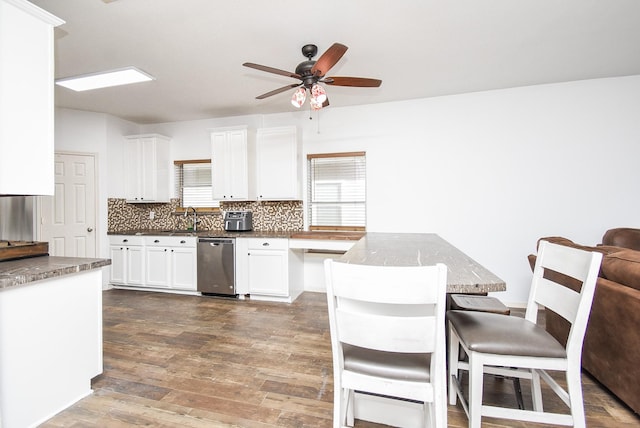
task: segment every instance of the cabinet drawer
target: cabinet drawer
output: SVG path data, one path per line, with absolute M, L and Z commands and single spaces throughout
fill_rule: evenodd
M 288 239 L 280 238 L 248 238 L 248 250 L 288 250 Z
M 177 236 L 144 236 L 144 241 L 147 246 L 163 246 L 180 247 L 184 247 L 195 248 L 196 246 L 197 238 L 193 237 Z
M 109 237 L 109 241 L 110 245 L 144 245 L 144 237 L 140 236 L 126 235 L 114 235 Z

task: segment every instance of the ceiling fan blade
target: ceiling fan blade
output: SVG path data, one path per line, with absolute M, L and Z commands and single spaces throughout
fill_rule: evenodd
M 281 75 L 298 79 L 301 79 L 301 76 L 295 73 L 275 68 L 248 62 L 243 64 L 243 66 L 267 72 Z
M 257 96 L 256 99 L 263 99 L 280 93 L 296 87 L 300 86 L 299 82 L 294 84 L 288 85 L 271 91 L 261 95 Z
M 378 87 L 381 85 L 382 81 L 378 79 L 365 78 L 355 77 L 327 77 L 322 81 L 328 85 L 341 86 L 364 87 Z
M 324 76 L 341 58 L 345 53 L 347 51 L 348 47 L 339 43 L 334 43 L 331 47 L 324 52 L 311 69 L 311 73 L 318 76 Z

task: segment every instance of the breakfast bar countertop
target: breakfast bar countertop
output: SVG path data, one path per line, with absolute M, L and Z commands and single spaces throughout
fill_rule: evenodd
M 42 280 L 99 268 L 110 265 L 111 259 L 45 256 L 44 256 L 34 257 L 0 262 L 0 291 L 16 286 Z
M 340 258 L 339 261 L 356 264 L 390 266 L 423 266 L 444 263 L 448 267 L 447 288 L 448 293 L 482 293 L 506 290 L 506 283 L 501 279 L 461 251 L 436 234 L 430 233 L 368 233 Z

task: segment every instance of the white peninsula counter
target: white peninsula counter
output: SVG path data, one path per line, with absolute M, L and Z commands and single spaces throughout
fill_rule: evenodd
M 110 259 L 94 259 L 40 256 L 26 259 L 0 262 L 0 428 L 20 428 L 36 426 L 91 393 L 91 379 L 102 373 L 102 267 L 110 264 Z

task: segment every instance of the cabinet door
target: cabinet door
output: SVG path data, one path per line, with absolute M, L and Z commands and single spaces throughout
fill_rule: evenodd
M 196 248 L 185 248 L 177 247 L 170 249 L 171 281 L 171 287 L 177 289 L 196 290 Z
M 156 134 L 146 134 L 144 135 L 126 137 L 123 150 L 124 179 L 125 197 L 129 202 L 169 202 L 169 138 Z
M 157 200 L 157 192 L 156 143 L 154 138 L 142 138 L 140 141 L 139 173 L 140 179 L 139 195 L 142 201 L 152 201 Z
M 126 283 L 129 285 L 144 286 L 144 246 L 131 246 L 126 248 Z
M 287 251 L 278 250 L 250 250 L 248 257 L 248 270 L 249 290 L 250 294 L 268 295 L 275 296 L 288 296 Z
M 296 200 L 301 198 L 300 172 L 297 132 L 295 127 L 283 127 L 281 128 L 258 129 L 256 153 L 257 157 L 257 178 L 256 182 L 258 199 L 266 200 Z
M 227 148 L 227 132 L 216 132 L 211 134 L 212 150 L 212 177 L 213 199 L 220 200 L 225 200 L 228 191 L 227 187 L 227 183 L 230 179 L 229 173 L 230 165 L 229 156 Z
M 65 22 L 27 2 L 0 1 L 0 183 L 0 194 L 11 195 L 54 195 L 54 58 L 53 27 Z
M 248 199 L 248 172 L 247 133 L 245 129 L 240 131 L 229 131 L 229 150 L 230 156 L 231 174 L 229 184 L 229 199 L 236 200 L 244 200 Z
M 158 247 L 148 246 L 145 251 L 146 256 L 145 260 L 146 272 L 146 280 L 145 285 L 151 287 L 161 287 L 165 288 L 169 287 L 170 252 L 167 247 L 157 246 Z
M 229 130 L 211 133 L 212 153 L 212 173 L 213 199 L 220 200 L 249 200 L 248 155 L 247 129 L 241 129 L 239 130 Z
M 126 250 L 124 246 L 111 246 L 110 249 L 111 266 L 111 270 L 110 283 L 124 285 L 126 280 L 125 278 L 126 268 L 126 260 L 125 256 Z
M 141 176 L 140 172 L 141 146 L 140 140 L 126 139 L 123 149 L 124 163 L 124 178 L 125 198 L 129 201 L 137 201 L 141 195 Z

